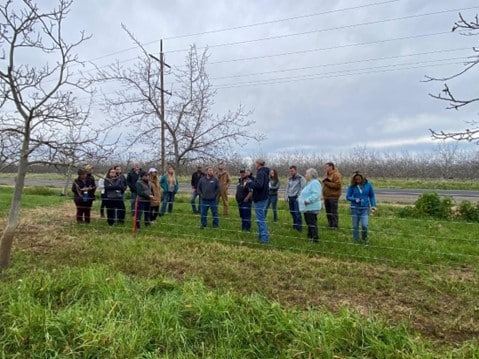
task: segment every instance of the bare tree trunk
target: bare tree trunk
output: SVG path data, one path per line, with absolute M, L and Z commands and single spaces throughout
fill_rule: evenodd
M 22 156 L 15 181 L 14 193 L 9 212 L 7 225 L 3 231 L 0 240 L 0 271 L 8 267 L 10 262 L 10 257 L 16 230 L 20 219 L 20 206 L 24 188 L 27 169 L 28 165 L 28 157 Z
M 68 166 L 67 170 L 65 183 L 62 192 L 62 196 L 66 196 L 69 187 L 72 182 L 72 167 L 70 166 Z

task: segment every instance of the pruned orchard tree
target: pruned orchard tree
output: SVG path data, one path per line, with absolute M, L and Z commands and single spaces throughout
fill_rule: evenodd
M 63 35 L 63 24 L 72 4 L 71 0 L 60 0 L 53 9 L 44 10 L 31 0 L 15 1 L 8 0 L 0 5 L 0 87 L 1 91 L 0 132 L 2 139 L 2 160 L 7 159 L 18 168 L 16 176 L 15 187 L 7 222 L 0 239 L 0 270 L 9 266 L 12 245 L 20 218 L 20 210 L 27 169 L 33 164 L 53 164 L 62 162 L 61 155 L 73 151 L 78 151 L 97 140 L 96 134 L 83 132 L 87 111 L 78 106 L 75 93 L 87 91 L 87 82 L 76 76 L 72 72 L 75 65 L 80 63 L 74 50 L 90 37 L 80 32 L 76 41 L 66 42 Z M 70 139 L 67 133 L 77 131 L 83 135 Z
M 433 138 L 440 139 L 452 139 L 460 141 L 466 141 L 479 143 L 479 120 L 472 120 L 468 122 L 472 127 L 459 132 L 453 132 L 437 131 L 430 129 Z M 448 103 L 447 109 L 453 109 L 457 110 L 472 103 L 479 101 L 479 96 L 466 98 L 458 97 L 455 95 L 446 82 L 441 92 L 437 95 L 429 94 L 431 97 Z M 459 13 L 459 19 L 452 28 L 452 32 L 459 30 L 462 36 L 470 36 L 479 35 L 479 18 L 477 14 L 472 22 L 467 20 Z M 441 78 L 426 76 L 426 81 L 447 81 L 451 80 L 460 76 L 469 71 L 477 65 L 479 64 L 479 47 L 473 47 L 472 49 L 475 54 L 465 63 L 465 67 L 460 71 L 450 76 Z
M 106 140 L 110 130 L 103 128 L 93 128 L 90 119 L 90 111 L 86 110 L 84 113 L 78 115 L 74 122 L 64 123 L 63 142 L 63 146 L 60 147 L 55 155 L 55 161 L 50 163 L 52 165 L 63 173 L 65 177 L 65 181 L 61 195 L 66 195 L 74 176 L 75 176 L 78 168 L 88 163 L 100 163 L 107 160 L 111 160 L 117 143 L 119 139 L 110 139 L 108 144 Z
M 172 96 L 167 96 L 166 105 L 166 114 L 164 122 L 166 157 L 170 163 L 179 166 L 190 162 L 209 161 L 224 157 L 233 144 L 244 144 L 249 140 L 259 140 L 263 137 L 252 130 L 255 121 L 247 119 L 251 112 L 245 109 L 242 105 L 220 116 L 212 112 L 216 92 L 210 82 L 206 69 L 208 57 L 207 50 L 199 54 L 195 46 L 191 46 L 185 60 L 184 67 L 172 67 L 167 74 L 175 78 L 175 82 L 169 90 Z M 119 61 L 105 69 L 99 69 L 97 80 L 104 82 L 112 82 L 120 85 L 114 96 L 105 96 L 105 109 L 114 119 L 116 126 L 120 123 L 130 126 L 129 142 L 132 147 L 142 145 L 151 150 L 152 155 L 159 156 L 162 119 L 161 92 L 160 81 L 160 72 L 158 60 L 151 56 L 137 39 L 123 26 L 129 37 L 138 47 L 141 53 L 138 57 L 138 61 L 131 67 L 124 67 Z

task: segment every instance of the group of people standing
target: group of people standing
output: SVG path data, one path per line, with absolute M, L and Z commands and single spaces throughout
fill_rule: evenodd
M 128 188 L 131 193 L 130 211 L 135 219 L 135 225 L 139 229 L 142 216 L 145 227 L 149 226 L 157 217 L 173 211 L 174 199 L 179 187 L 174 167 L 170 165 L 164 175 L 158 178 L 158 172 L 154 167 L 146 171 L 141 169 L 139 163 L 135 163 L 125 178 L 119 165 L 110 168 L 105 176 L 100 178 L 98 184 L 102 202 L 100 210 L 102 218 L 106 208 L 106 217 L 109 225 L 125 223 L 125 212 L 124 193 Z M 322 208 L 323 199 L 329 228 L 336 231 L 339 227 L 338 206 L 342 188 L 342 176 L 333 163 L 329 162 L 324 165 L 325 175 L 321 182 L 316 169 L 310 168 L 305 171 L 304 176 L 298 173 L 297 167 L 293 165 L 289 167 L 289 175 L 284 192 L 284 198 L 288 205 L 294 229 L 301 232 L 303 228 L 303 217 L 307 227 L 307 238 L 314 242 L 319 242 L 317 218 Z M 235 198 L 237 203 L 243 231 L 251 231 L 252 210 L 254 209 L 258 228 L 258 238 L 261 243 L 268 243 L 270 238 L 266 219 L 267 211 L 271 205 L 274 223 L 278 220 L 277 206 L 280 184 L 277 170 L 266 167 L 264 160 L 258 159 L 255 163 L 256 171 L 255 175 L 248 169 L 242 169 L 236 188 Z M 223 208 L 223 215 L 229 215 L 228 191 L 231 181 L 231 177 L 223 163 L 219 163 L 217 173 L 211 166 L 204 173 L 199 165 L 191 178 L 192 191 L 190 201 L 193 213 L 200 214 L 200 228 L 206 228 L 208 212 L 211 211 L 213 228 L 219 227 L 218 205 L 221 201 Z M 347 189 L 346 198 L 350 203 L 354 241 L 359 243 L 360 238 L 368 244 L 368 230 L 369 214 L 376 211 L 376 202 L 373 187 L 362 173 L 355 172 Z M 78 171 L 78 177 L 72 185 L 72 189 L 77 210 L 76 216 L 77 222 L 90 223 L 91 209 L 97 187 L 92 172 L 93 167 L 88 165 Z
M 293 221 L 293 229 L 302 231 L 302 213 L 308 229 L 307 237 L 314 242 L 319 242 L 319 236 L 317 224 L 317 216 L 322 208 L 321 197 L 323 200 L 329 229 L 336 231 L 339 227 L 339 218 L 338 209 L 342 186 L 342 177 L 339 171 L 332 162 L 327 162 L 324 166 L 325 176 L 321 183 L 318 179 L 318 173 L 313 167 L 306 170 L 304 177 L 298 174 L 296 166 L 289 166 L 290 176 L 285 191 L 285 196 Z M 375 194 L 372 186 L 363 174 L 358 171 L 354 173 L 346 193 L 346 198 L 350 203 L 353 233 L 353 240 L 358 244 L 360 240 L 359 224 L 361 224 L 361 239 L 367 244 L 369 243 L 368 232 L 369 213 L 376 210 L 376 203 Z
M 269 234 L 266 221 L 266 213 L 269 197 L 269 170 L 265 165 L 264 160 L 259 159 L 255 161 L 256 167 L 256 177 L 248 170 L 241 170 L 239 182 L 237 186 L 236 198 L 238 205 L 242 226 L 242 230 L 247 231 L 251 230 L 251 216 L 252 208 L 254 207 L 258 229 L 258 238 L 261 244 L 269 243 Z M 215 175 L 213 167 L 208 167 L 204 174 L 201 167 L 197 167 L 191 178 L 192 193 L 190 201 L 193 213 L 200 213 L 200 228 L 207 228 L 207 216 L 209 211 L 211 211 L 213 228 L 219 227 L 218 205 L 221 200 L 223 207 L 223 215 L 229 215 L 228 190 L 231 181 L 231 177 L 225 167 L 224 163 L 218 164 L 218 170 Z M 199 202 L 197 207 L 196 198 L 199 197 Z
M 139 229 L 142 216 L 145 227 L 167 212 L 172 213 L 174 198 L 179 188 L 179 184 L 173 166 L 169 166 L 165 174 L 159 178 L 156 168 L 150 168 L 147 172 L 141 169 L 139 163 L 135 163 L 125 178 L 120 165 L 109 168 L 105 176 L 99 178 L 97 187 L 92 171 L 94 166 L 88 165 L 78 170 L 78 178 L 74 180 L 72 187 L 74 195 L 74 200 L 77 210 L 76 218 L 78 223 L 90 223 L 92 203 L 95 199 L 95 192 L 98 188 L 101 194 L 100 216 L 104 218 L 106 213 L 107 223 L 111 226 L 115 224 L 123 224 L 125 220 L 126 209 L 125 204 L 125 193 L 128 188 L 131 194 L 130 211 L 135 220 L 135 225 Z
M 325 175 L 322 181 L 318 180 L 319 175 L 316 169 L 310 168 L 306 170 L 304 176 L 298 173 L 297 167 L 293 165 L 289 167 L 289 175 L 284 192 L 284 199 L 288 205 L 292 220 L 293 229 L 301 232 L 303 228 L 303 217 L 307 227 L 307 238 L 314 242 L 319 242 L 319 235 L 317 221 L 318 215 L 322 208 L 323 199 L 329 228 L 336 231 L 339 227 L 339 218 L 338 209 L 342 186 L 342 176 L 331 161 L 324 165 Z M 376 211 L 376 202 L 373 187 L 360 172 L 355 172 L 347 189 L 346 200 L 350 201 L 354 242 L 359 243 L 360 237 L 359 225 L 361 225 L 361 239 L 368 244 L 368 221 L 370 211 Z M 240 177 L 236 189 L 236 199 L 241 220 L 241 227 L 243 231 L 249 231 L 251 224 L 251 209 L 255 192 L 252 185 L 255 179 L 247 168 L 240 171 Z M 271 205 L 273 213 L 273 222 L 278 220 L 277 210 L 278 195 L 280 184 L 276 169 L 270 169 L 268 180 L 268 195 L 264 215 Z M 260 207 L 259 223 L 263 220 L 262 212 Z

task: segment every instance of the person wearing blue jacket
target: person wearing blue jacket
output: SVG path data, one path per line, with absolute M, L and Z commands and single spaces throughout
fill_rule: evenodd
M 298 198 L 299 211 L 303 213 L 304 218 L 308 228 L 308 232 L 307 237 L 315 243 L 319 243 L 319 238 L 317 222 L 317 216 L 321 209 L 321 197 L 322 189 L 321 184 L 318 180 L 318 172 L 313 168 L 309 168 L 305 173 L 306 186 L 301 191 Z
M 361 238 L 367 245 L 369 242 L 368 235 L 369 211 L 376 212 L 376 202 L 374 190 L 372 185 L 360 171 L 356 171 L 353 175 L 345 197 L 349 202 L 350 200 L 353 232 L 353 240 L 357 243 L 359 243 L 359 225 L 361 222 Z
M 179 183 L 176 175 L 174 167 L 172 165 L 168 165 L 167 170 L 165 174 L 161 176 L 160 181 L 160 186 L 163 192 L 162 204 L 160 211 L 159 216 L 163 216 L 165 213 L 168 205 L 168 213 L 172 213 L 173 209 L 173 202 L 174 204 L 175 195 L 178 191 L 179 187 Z

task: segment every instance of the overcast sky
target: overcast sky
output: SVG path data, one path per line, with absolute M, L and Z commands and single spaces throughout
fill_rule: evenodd
M 256 122 L 255 130 L 265 134 L 268 138 L 260 144 L 252 143 L 239 151 L 245 154 L 292 152 L 336 153 L 359 147 L 389 151 L 414 151 L 433 148 L 428 129 L 461 130 L 467 127 L 466 121 L 478 120 L 479 107 L 471 105 L 458 111 L 444 109 L 447 104 L 430 98 L 427 93 L 439 93 L 443 83 L 421 82 L 425 75 L 443 77 L 462 70 L 479 38 L 450 32 L 459 12 L 471 19 L 479 10 L 478 0 L 410 0 L 278 1 L 244 0 L 240 1 L 198 0 L 165 1 L 155 0 L 76 0 L 67 22 L 69 31 L 84 30 L 94 36 L 79 51 L 81 58 L 103 66 L 118 59 L 128 65 L 139 53 L 121 28 L 122 22 L 150 52 L 159 53 L 159 40 L 163 38 L 166 63 L 181 67 L 190 43 L 202 48 L 208 45 L 210 56 L 207 71 L 218 92 L 214 110 L 220 114 L 241 104 L 254 111 L 251 116 Z M 449 83 L 456 94 L 473 97 L 478 95 L 477 69 Z

